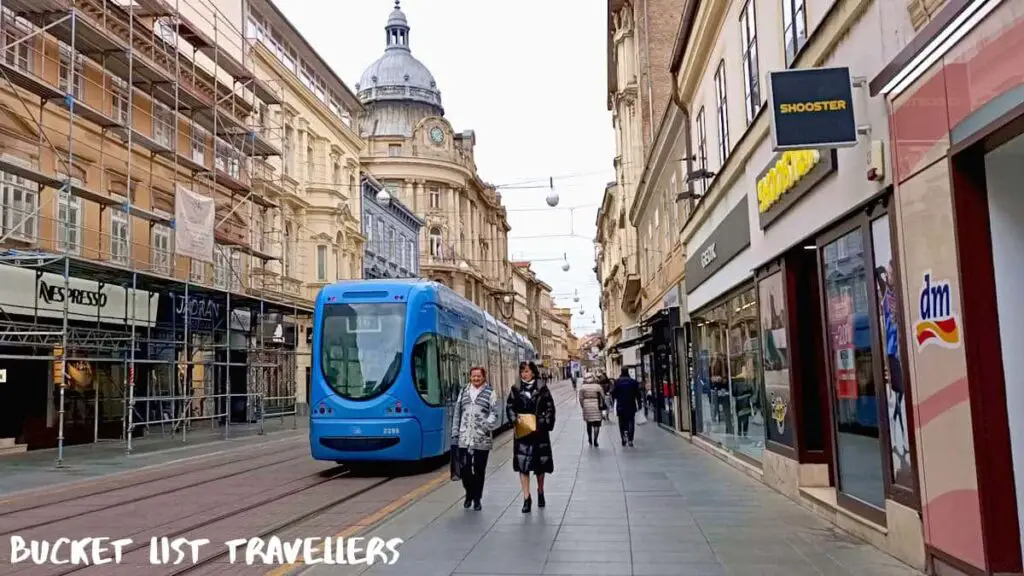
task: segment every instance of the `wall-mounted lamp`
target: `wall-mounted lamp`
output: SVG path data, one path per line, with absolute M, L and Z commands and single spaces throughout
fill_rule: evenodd
M 686 182 L 690 183 L 701 180 L 705 180 L 713 178 L 717 173 L 701 168 L 693 171 L 687 174 L 686 178 Z
M 678 202 L 691 199 L 698 200 L 704 196 L 692 191 L 685 191 L 680 193 L 676 196 L 675 201 Z

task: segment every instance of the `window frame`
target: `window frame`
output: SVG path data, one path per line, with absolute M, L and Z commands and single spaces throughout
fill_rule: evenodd
M 129 265 L 131 258 L 131 245 L 130 241 L 132 220 L 129 214 L 121 210 L 114 208 L 110 208 L 110 239 L 109 254 L 111 262 L 123 265 Z M 123 254 L 115 255 L 115 247 L 119 244 L 124 247 Z M 119 227 L 123 227 L 124 237 L 117 236 Z
M 152 256 L 151 257 L 153 270 L 158 273 L 169 275 L 171 271 L 171 256 L 173 252 L 173 232 L 170 227 L 160 224 L 155 224 L 152 228 L 151 249 Z M 166 239 L 166 251 L 158 246 L 158 239 Z
M 417 395 L 426 406 L 433 407 L 440 407 L 445 405 L 445 387 L 441 377 L 441 368 L 439 346 L 440 335 L 434 332 L 423 332 L 415 341 L 409 355 L 410 369 L 413 385 Z M 417 351 L 423 345 L 433 343 L 434 369 L 433 374 L 427 369 L 428 386 L 427 391 L 429 395 L 429 379 L 432 374 L 433 376 L 437 386 L 438 403 L 433 403 L 418 386 L 418 374 L 416 365 Z M 427 346 L 427 355 L 431 349 Z M 425 359 L 429 362 L 429 355 Z
M 729 157 L 731 150 L 729 128 L 727 81 L 725 75 L 725 63 L 724 58 L 719 61 L 714 77 L 716 96 L 716 113 L 718 136 L 718 144 L 720 159 L 720 167 L 725 165 Z
M 757 14 L 754 0 L 748 0 L 741 10 L 740 19 L 740 28 L 743 69 L 745 109 L 747 125 L 752 123 L 763 105 L 759 73 L 759 52 L 757 42 Z
M 697 145 L 697 155 L 698 169 L 706 171 L 708 166 L 708 157 L 706 127 L 706 115 L 705 108 L 702 104 L 695 118 L 695 125 L 698 140 Z M 701 190 L 701 195 L 707 192 L 708 185 L 707 178 L 700 178 L 698 184 Z
M 316 246 L 315 256 L 316 258 L 316 265 L 317 281 L 326 283 L 328 274 L 327 253 L 327 245 L 320 244 Z
M 0 224 L 4 233 L 9 233 L 11 238 L 23 242 L 34 243 L 38 240 L 39 230 L 39 191 L 36 184 L 22 177 L 10 173 L 0 172 Z M 12 163 L 28 168 L 31 164 L 20 159 L 4 155 L 4 159 Z M 22 206 L 28 205 L 28 207 L 15 209 L 14 195 L 20 193 Z M 26 227 L 31 229 L 30 233 L 23 232 Z M 27 211 L 29 217 L 25 219 L 23 213 Z M 13 230 L 19 227 L 23 230 L 17 232 Z
M 82 224 L 83 218 L 81 198 L 74 196 L 69 193 L 58 192 L 58 198 L 56 203 L 57 219 L 58 224 L 57 245 L 59 251 L 77 255 L 81 254 L 82 244 Z M 67 212 L 68 221 L 61 217 L 61 208 Z M 75 215 L 74 222 L 69 221 L 73 210 Z M 78 179 L 72 178 L 73 183 L 81 184 Z M 74 243 L 70 242 L 73 235 Z M 66 178 L 60 174 L 61 179 Z
M 806 44 L 808 35 L 807 31 L 806 0 L 782 0 L 782 33 L 785 63 L 787 68 L 792 66 L 802 49 Z

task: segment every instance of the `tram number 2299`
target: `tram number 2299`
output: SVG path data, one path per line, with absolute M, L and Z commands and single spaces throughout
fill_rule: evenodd
M 381 431 L 385 435 L 398 435 L 399 433 L 399 428 L 395 427 L 386 427 Z

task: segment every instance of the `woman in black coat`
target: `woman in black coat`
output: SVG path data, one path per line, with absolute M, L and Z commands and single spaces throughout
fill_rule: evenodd
M 555 423 L 555 404 L 549 388 L 538 380 L 539 372 L 534 362 L 521 362 L 519 369 L 521 382 L 513 386 L 506 402 L 506 408 L 509 421 L 515 423 L 520 415 L 536 415 L 536 430 L 514 440 L 514 450 L 513 469 L 519 473 L 524 502 L 522 512 L 526 513 L 530 512 L 532 504 L 529 475 L 532 471 L 537 477 L 538 493 L 538 507 L 543 508 L 545 504 L 544 493 L 544 475 L 553 472 L 553 459 L 550 435 Z

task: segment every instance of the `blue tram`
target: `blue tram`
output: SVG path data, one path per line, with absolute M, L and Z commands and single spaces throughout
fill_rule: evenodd
M 315 303 L 310 394 L 310 443 L 313 459 L 340 462 L 363 461 L 415 461 L 445 454 L 450 448 L 452 410 L 460 388 L 468 381 L 468 372 L 472 366 L 484 366 L 502 404 L 501 427 L 507 427 L 503 406 L 510 387 L 517 379 L 519 361 L 537 359 L 531 342 L 441 283 L 420 279 L 403 280 L 363 280 L 338 282 L 321 290 Z

